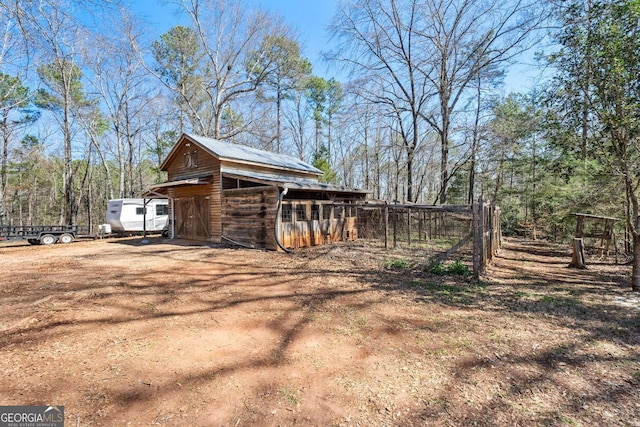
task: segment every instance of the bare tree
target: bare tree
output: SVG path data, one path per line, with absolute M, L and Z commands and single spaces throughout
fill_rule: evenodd
M 42 0 L 37 2 L 27 1 L 15 1 L 5 6 L 7 12 L 19 23 L 23 39 L 38 61 L 37 72 L 42 83 L 47 87 L 48 91 L 40 90 L 37 99 L 40 106 L 51 111 L 59 126 L 63 142 L 63 185 L 64 201 L 61 211 L 60 221 L 71 225 L 75 222 L 78 209 L 74 179 L 72 148 L 74 133 L 74 114 L 78 114 L 82 108 L 89 104 L 83 88 L 81 62 L 79 52 L 82 41 L 90 39 L 90 33 L 81 20 L 89 20 L 109 6 L 111 2 L 105 1 L 99 3 L 61 0 Z
M 306 125 L 309 120 L 309 113 L 305 103 L 304 86 L 303 82 L 292 94 L 290 103 L 285 107 L 283 116 L 285 123 L 285 128 L 288 132 L 294 150 L 297 157 L 303 160 L 307 157 L 306 155 L 309 150 L 310 139 L 307 135 L 306 129 Z
M 417 0 L 408 1 L 396 0 L 368 0 L 360 2 L 346 2 L 342 4 L 330 28 L 338 43 L 337 49 L 327 55 L 329 59 L 340 62 L 363 79 L 377 84 L 367 86 L 359 93 L 370 102 L 385 105 L 388 111 L 393 114 L 398 123 L 397 132 L 406 155 L 406 200 L 414 201 L 416 197 L 414 190 L 414 157 L 420 143 L 422 117 L 434 92 L 432 87 L 427 86 L 423 74 L 429 65 L 426 61 L 420 46 L 415 43 L 414 38 L 420 16 L 419 9 L 421 3 Z
M 135 173 L 137 168 L 136 155 L 142 142 L 142 135 L 147 129 L 148 106 L 156 91 L 149 86 L 149 77 L 139 60 L 140 52 L 139 43 L 142 33 L 140 26 L 124 9 L 111 23 L 114 33 L 95 36 L 92 43 L 85 52 L 92 75 L 91 83 L 94 89 L 99 95 L 108 115 L 108 122 L 115 140 L 116 156 L 118 164 L 118 197 L 131 197 L 137 190 Z M 102 158 L 102 148 L 97 144 L 93 144 Z
M 516 0 L 508 2 L 493 0 L 480 2 L 473 0 L 421 0 L 421 26 L 414 27 L 416 40 L 425 50 L 423 54 L 427 58 L 426 67 L 420 66 L 420 71 L 431 87 L 435 88 L 438 100 L 436 112 L 419 111 L 421 115 L 440 136 L 441 156 L 439 203 L 444 204 L 447 200 L 447 189 L 450 178 L 449 152 L 452 134 L 452 121 L 461 100 L 477 79 L 494 75 L 497 67 L 506 65 L 530 46 L 527 42 L 546 17 L 543 3 L 530 0 Z
M 266 36 L 286 36 L 286 32 L 279 19 L 262 10 L 252 8 L 248 3 L 241 0 L 180 0 L 175 3 L 187 14 L 191 21 L 192 28 L 202 49 L 202 68 L 199 81 L 201 93 L 207 104 L 201 109 L 192 110 L 198 133 L 220 139 L 230 138 L 246 129 L 250 121 L 240 118 L 234 108 L 234 104 L 250 93 L 254 92 L 273 68 L 270 64 L 260 60 L 260 67 L 256 59 L 256 52 L 260 52 Z M 265 52 L 264 58 L 269 59 Z
M 508 2 L 493 0 L 480 2 L 473 0 L 367 0 L 360 2 L 344 2 L 330 28 L 339 43 L 337 50 L 326 56 L 346 65 L 357 74 L 379 79 L 380 84 L 366 96 L 372 101 L 388 105 L 400 124 L 397 129 L 406 151 L 407 173 L 407 200 L 415 201 L 414 180 L 414 157 L 424 133 L 421 127 L 425 122 L 438 133 L 440 141 L 440 183 L 437 202 L 446 204 L 448 183 L 456 166 L 450 164 L 449 153 L 456 128 L 452 125 L 460 102 L 472 88 L 473 82 L 495 73 L 496 68 L 507 64 L 528 47 L 526 42 L 545 17 L 542 4 L 532 0 L 516 0 Z

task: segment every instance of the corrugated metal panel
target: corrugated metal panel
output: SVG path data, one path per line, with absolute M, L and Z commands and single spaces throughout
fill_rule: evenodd
M 262 165 L 292 170 L 300 171 L 320 175 L 324 172 L 307 163 L 294 157 L 282 154 L 274 153 L 245 146 L 236 144 L 231 144 L 213 139 L 191 134 L 184 134 L 188 137 L 207 149 L 222 160 L 231 160 L 245 163 Z
M 254 179 L 277 185 L 282 188 L 298 189 L 303 190 L 343 193 L 369 194 L 367 190 L 358 189 L 337 185 L 321 183 L 315 180 L 306 179 L 302 178 L 298 179 L 294 178 L 290 175 L 252 172 L 244 171 L 237 169 L 223 166 L 221 170 L 224 175 L 236 178 Z
M 304 176 L 295 176 L 290 173 L 283 173 L 276 170 L 272 171 L 260 171 L 243 169 L 225 164 L 221 166 L 221 172 L 226 176 L 230 176 L 242 178 L 252 178 L 271 183 L 298 182 L 312 184 L 317 184 L 319 183 L 317 179 L 310 179 Z

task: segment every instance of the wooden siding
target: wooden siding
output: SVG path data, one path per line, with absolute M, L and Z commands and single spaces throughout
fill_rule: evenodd
M 172 161 L 167 167 L 169 181 L 174 181 L 190 178 L 208 176 L 211 181 L 211 185 L 195 185 L 175 187 L 168 190 L 168 197 L 173 198 L 207 196 L 208 212 L 207 211 L 209 225 L 206 234 L 195 239 L 210 241 L 214 243 L 221 243 L 222 232 L 221 215 L 221 188 L 220 161 L 195 145 L 186 146 L 186 141 L 183 141 Z M 197 161 L 197 167 L 187 168 L 183 157 L 190 154 L 193 150 L 198 150 Z M 181 223 L 188 219 L 177 215 L 175 219 L 176 223 L 176 237 L 189 238 L 179 234 L 177 230 L 186 231 Z M 178 210 L 176 206 L 176 215 Z
M 210 238 L 213 243 L 221 243 L 223 234 L 222 221 L 222 194 L 221 196 L 222 188 L 220 166 L 220 162 L 216 159 L 211 165 L 212 181 L 210 193 L 211 196 L 210 201 L 211 238 Z
M 276 187 L 263 187 L 222 190 L 222 236 L 237 242 L 271 250 L 277 249 L 275 238 L 275 224 L 278 195 Z
M 284 210 L 291 210 L 290 218 L 285 214 L 280 224 L 279 231 L 280 240 L 283 246 L 290 249 L 295 249 L 341 241 L 357 239 L 358 234 L 355 214 L 355 210 L 350 207 L 344 208 L 343 205 L 335 206 L 330 203 L 318 203 L 318 201 L 292 200 L 284 200 L 283 205 Z M 312 218 L 313 205 L 320 207 L 316 218 Z M 301 206 L 304 206 L 304 217 L 301 217 L 302 212 Z
M 201 241 L 210 241 L 212 233 L 210 205 L 212 185 L 194 185 L 171 188 L 168 193 L 169 197 L 173 199 L 176 237 Z
M 205 176 L 211 174 L 216 168 L 219 172 L 219 162 L 216 158 L 200 147 L 195 144 L 191 143 L 187 140 L 181 140 L 180 145 L 172 159 L 171 163 L 168 164 L 166 169 L 168 173 L 168 181 L 175 181 L 179 180 Z M 196 152 L 197 161 L 191 162 L 184 160 L 191 155 L 194 151 Z M 214 166 L 218 164 L 217 168 Z

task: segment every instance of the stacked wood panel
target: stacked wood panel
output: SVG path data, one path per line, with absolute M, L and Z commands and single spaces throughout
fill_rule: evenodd
M 287 248 L 295 249 L 341 241 L 356 239 L 358 235 L 355 209 L 345 209 L 343 205 L 336 206 L 330 202 L 309 201 L 301 200 L 284 200 L 283 205 L 292 211 L 291 219 L 283 218 L 279 228 L 279 237 L 282 244 Z M 296 214 L 301 206 L 305 207 L 305 214 L 304 219 Z M 311 213 L 314 209 L 314 205 L 319 207 L 319 215 L 313 219 Z M 342 210 L 336 209 L 337 206 Z
M 277 249 L 275 238 L 275 224 L 278 195 L 278 191 L 276 187 L 264 186 L 260 187 L 222 190 L 221 213 L 221 220 L 222 236 L 226 239 L 251 246 L 273 250 Z

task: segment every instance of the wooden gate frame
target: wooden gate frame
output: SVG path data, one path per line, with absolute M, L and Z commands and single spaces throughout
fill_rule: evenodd
M 475 280 L 479 280 L 481 274 L 485 272 L 487 266 L 498 253 L 501 246 L 502 237 L 501 228 L 501 211 L 499 207 L 485 201 L 483 197 L 480 197 L 477 203 L 473 204 L 473 272 Z

